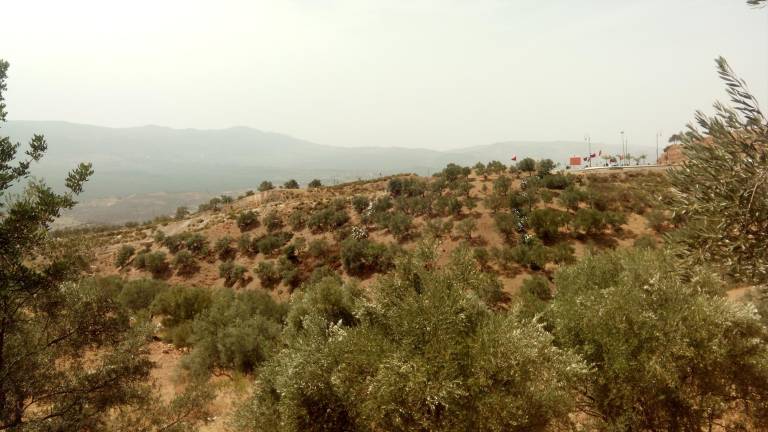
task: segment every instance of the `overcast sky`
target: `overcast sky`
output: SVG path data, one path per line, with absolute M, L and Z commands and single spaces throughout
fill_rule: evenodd
M 11 62 L 7 96 L 9 119 L 59 120 L 118 127 L 152 124 L 183 128 L 223 128 L 237 125 L 284 133 L 323 144 L 349 146 L 377 145 L 445 149 L 510 140 L 581 140 L 588 131 L 595 142 L 617 142 L 623 129 L 634 143 L 652 143 L 658 129 L 666 136 L 683 128 L 697 108 L 709 110 L 715 98 L 725 99 L 712 59 L 723 54 L 768 109 L 768 9 L 754 10 L 743 0 L 430 0 L 142 1 L 5 1 L 0 8 L 0 56 Z

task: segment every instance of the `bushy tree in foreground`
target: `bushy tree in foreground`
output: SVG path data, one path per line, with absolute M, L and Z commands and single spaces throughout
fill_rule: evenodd
M 85 263 L 80 246 L 53 241 L 48 234 L 50 225 L 63 209 L 72 208 L 86 181 L 93 173 L 90 164 L 81 164 L 67 175 L 65 184 L 68 191 L 60 195 L 41 182 L 29 182 L 22 196 L 6 196 L 9 188 L 29 177 L 31 164 L 40 160 L 48 147 L 43 135 L 34 135 L 24 156 L 16 155 L 20 146 L 6 137 L 0 137 L 0 266 L 0 430 L 103 430 L 109 409 L 139 402 L 145 396 L 140 384 L 148 375 L 151 364 L 140 352 L 146 335 L 144 326 L 131 327 L 127 314 L 114 297 L 78 280 Z M 6 120 L 4 92 L 8 63 L 0 59 L 0 125 Z
M 260 291 L 251 291 L 235 293 L 230 290 L 221 290 L 214 295 L 210 306 L 196 317 L 193 323 L 191 340 L 193 348 L 189 357 L 185 359 L 184 364 L 194 375 L 205 376 L 211 371 L 219 369 L 235 370 L 241 372 L 250 372 L 258 365 L 267 359 L 278 344 L 282 323 L 287 310 L 287 305 L 276 303 L 267 293 Z
M 258 377 L 253 396 L 237 412 L 235 425 L 242 430 L 299 431 L 468 431 L 542 431 L 564 420 L 575 405 L 570 388 L 582 378 L 587 369 L 577 356 L 552 346 L 550 336 L 537 325 L 519 320 L 514 314 L 489 310 L 474 292 L 491 280 L 478 270 L 467 271 L 467 266 L 453 264 L 434 271 L 434 252 L 418 251 L 415 256 L 400 262 L 397 270 L 377 283 L 369 301 L 332 279 L 307 287 L 305 296 L 315 296 L 316 300 L 306 306 L 300 299 L 289 319 L 289 326 L 300 328 L 286 338 L 287 347 L 265 364 Z
M 674 260 L 665 253 L 645 249 L 585 257 L 576 265 L 562 269 L 555 275 L 556 295 L 549 314 L 558 346 L 577 350 L 593 369 L 589 385 L 583 389 L 584 412 L 595 418 L 602 430 L 709 430 L 725 418 L 740 419 L 761 431 L 768 426 L 768 335 L 753 306 L 732 302 L 722 295 L 722 286 L 713 274 L 701 269 L 692 270 L 682 277 Z
M 675 218 L 684 220 L 684 231 L 675 237 L 689 263 L 714 262 L 738 279 L 760 282 L 768 282 L 768 176 L 768 123 L 756 100 L 749 92 L 744 81 L 736 77 L 724 58 L 717 58 L 718 70 L 735 107 L 728 107 L 718 102 L 714 105 L 717 113 L 713 118 L 697 111 L 696 119 L 701 130 L 690 124 L 689 131 L 682 136 L 682 150 L 687 159 L 680 168 L 668 170 L 674 193 L 672 208 Z

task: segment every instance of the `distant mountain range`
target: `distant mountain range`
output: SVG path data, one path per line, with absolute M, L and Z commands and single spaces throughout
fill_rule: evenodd
M 95 172 L 82 198 L 89 199 L 159 193 L 174 194 L 194 192 L 213 195 L 226 191 L 253 189 L 264 179 L 279 184 L 292 177 L 303 184 L 314 178 L 319 178 L 326 184 L 395 173 L 408 172 L 429 175 L 451 162 L 466 165 L 494 160 L 510 163 L 510 156 L 542 158 L 547 157 L 564 164 L 569 155 L 586 153 L 583 142 L 504 142 L 447 151 L 394 147 L 342 147 L 317 144 L 285 135 L 244 127 L 213 130 L 179 129 L 156 126 L 112 128 L 56 121 L 10 121 L 0 128 L 0 133 L 23 145 L 36 133 L 45 135 L 49 149 L 44 159 L 33 167 L 33 174 L 60 188 L 67 171 L 81 161 L 93 162 Z

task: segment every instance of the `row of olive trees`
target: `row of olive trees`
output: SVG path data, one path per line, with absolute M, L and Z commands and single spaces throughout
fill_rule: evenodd
M 768 333 L 752 306 L 729 301 L 722 294 L 723 286 L 715 275 L 700 266 L 683 275 L 667 252 L 640 250 L 594 256 L 556 273 L 554 300 L 540 307 L 506 310 L 493 308 L 500 286 L 496 278 L 479 270 L 467 250 L 460 249 L 446 266 L 437 266 L 435 248 L 422 244 L 416 251 L 397 260 L 396 269 L 373 285 L 368 296 L 354 284 L 330 277 L 304 287 L 293 297 L 282 337 L 283 347 L 258 370 L 253 396 L 238 409 L 233 421 L 239 430 L 308 431 L 402 431 L 425 430 L 458 431 L 542 431 L 571 425 L 574 413 L 582 413 L 579 422 L 603 430 L 699 430 L 725 422 L 759 429 L 768 427 Z M 537 310 L 533 320 L 521 310 Z

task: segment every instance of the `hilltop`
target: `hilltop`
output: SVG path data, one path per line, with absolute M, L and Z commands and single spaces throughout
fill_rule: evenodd
M 500 172 L 478 175 L 476 171 L 456 181 L 461 185 L 433 191 L 441 179 L 402 175 L 310 189 L 279 189 L 254 193 L 180 219 L 159 219 L 151 224 L 93 235 L 102 246 L 96 250 L 97 264 L 93 271 L 100 275 L 119 275 L 131 278 L 152 276 L 147 271 L 134 268 L 129 260 L 123 268 L 116 268 L 115 259 L 121 247 L 129 245 L 137 251 L 162 252 L 169 262 L 192 236 L 205 245 L 196 253 L 196 271 L 184 273 L 172 268 L 159 276 L 171 282 L 203 286 L 235 285 L 236 289 L 265 289 L 264 283 L 253 270 L 264 262 L 277 262 L 289 246 L 301 271 L 293 286 L 284 279 L 268 289 L 286 295 L 300 282 L 307 279 L 315 267 L 327 265 L 345 277 L 358 276 L 340 264 L 342 244 L 357 228 L 365 230 L 368 241 L 392 247 L 409 249 L 429 235 L 438 235 L 441 253 L 446 257 L 462 244 L 470 246 L 485 266 L 499 274 L 506 292 L 514 293 L 526 277 L 538 273 L 549 274 L 560 262 L 571 262 L 589 250 L 631 246 L 639 239 L 655 242 L 663 228 L 665 216 L 654 208 L 664 192 L 660 187 L 663 175 L 655 172 L 639 172 L 565 175 L 557 174 L 547 176 L 550 187 L 536 186 L 537 198 L 530 205 L 535 214 L 553 218 L 531 226 L 513 212 L 509 203 L 525 186 L 540 180 L 527 174 Z M 523 235 L 535 239 L 538 233 L 546 236 L 543 242 L 533 243 L 528 252 L 544 254 L 532 262 L 502 263 Z M 234 284 L 228 283 L 218 270 L 224 261 L 246 269 L 243 277 Z M 274 251 L 262 253 L 253 244 L 283 235 Z M 250 226 L 238 226 L 244 215 L 253 215 L 255 222 Z M 398 183 L 418 191 L 397 192 Z M 581 221 L 589 210 L 596 221 Z M 311 250 L 322 242 L 325 250 L 318 253 Z M 227 242 L 228 252 L 221 253 L 222 241 Z M 328 221 L 316 221 L 320 218 L 339 219 Z

